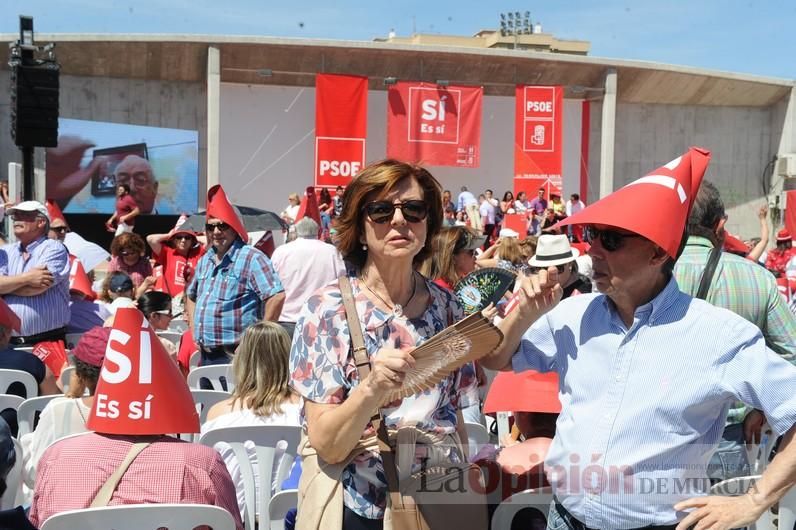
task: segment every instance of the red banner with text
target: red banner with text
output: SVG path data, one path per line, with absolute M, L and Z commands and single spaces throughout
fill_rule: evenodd
M 561 193 L 562 183 L 562 140 L 563 88 L 559 86 L 528 86 L 518 85 L 516 88 L 515 115 L 514 184 L 515 195 L 522 190 L 530 197 L 536 197 L 536 191 L 541 187 L 545 188 L 548 200 L 551 192 Z
M 428 165 L 478 168 L 480 163 L 480 142 L 483 90 L 481 87 L 453 86 L 439 86 L 431 84 L 412 82 L 399 82 L 388 89 L 388 104 L 387 157 Z
M 357 173 L 364 167 L 367 130 L 367 102 L 368 82 L 367 77 L 330 74 L 318 74 L 316 78 L 315 187 L 335 187 L 339 185 L 346 186 Z

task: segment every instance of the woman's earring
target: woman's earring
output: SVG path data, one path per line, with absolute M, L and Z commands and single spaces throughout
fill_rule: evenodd
M 367 252 L 368 248 L 367 244 L 363 244 L 362 246 L 362 250 Z

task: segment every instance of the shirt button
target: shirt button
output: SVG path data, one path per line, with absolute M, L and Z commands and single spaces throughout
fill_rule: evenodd
M 615 379 L 618 383 L 619 380 L 620 382 L 622 378 L 621 374 L 617 374 L 619 375 L 616 375 Z

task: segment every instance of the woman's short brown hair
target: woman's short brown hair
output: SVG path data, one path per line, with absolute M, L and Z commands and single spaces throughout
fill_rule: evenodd
M 144 254 L 146 249 L 144 240 L 137 234 L 128 232 L 115 237 L 111 244 L 111 252 L 112 256 L 119 256 L 121 251 L 126 248 L 133 250 L 133 252 L 140 256 Z
M 363 169 L 346 188 L 343 197 L 343 210 L 336 223 L 336 240 L 338 248 L 345 260 L 360 269 L 364 266 L 367 256 L 367 250 L 363 250 L 360 238 L 364 233 L 365 215 L 362 210 L 365 204 L 385 196 L 405 179 L 413 176 L 423 190 L 423 199 L 428 209 L 426 240 L 422 249 L 414 258 L 415 265 L 421 262 L 432 253 L 432 241 L 442 225 L 441 185 L 424 167 L 391 159 L 387 159 L 372 164 Z

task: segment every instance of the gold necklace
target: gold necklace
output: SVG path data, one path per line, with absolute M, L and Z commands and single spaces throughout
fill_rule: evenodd
M 394 316 L 399 317 L 403 316 L 403 306 L 400 304 L 390 304 L 370 287 L 367 283 L 365 276 L 360 276 L 360 279 L 365 286 L 367 290 L 380 300 L 381 302 L 391 310 Z M 407 308 L 410 305 L 416 294 L 417 288 L 417 283 L 416 274 L 413 270 L 413 285 L 412 294 L 406 303 Z

